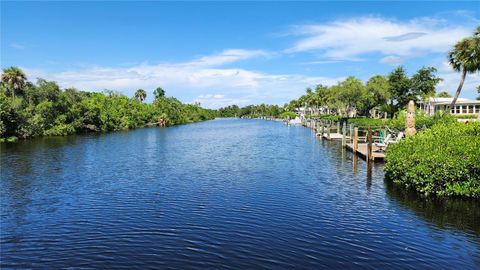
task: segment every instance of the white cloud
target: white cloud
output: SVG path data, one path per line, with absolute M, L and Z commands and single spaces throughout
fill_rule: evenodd
M 187 62 L 151 65 L 146 63 L 129 67 L 105 67 L 95 66 L 78 70 L 55 72 L 24 68 L 30 78 L 40 77 L 49 80 L 57 81 L 63 87 L 75 87 L 82 90 L 95 91 L 106 89 L 118 90 L 131 97 L 136 89 L 142 88 L 148 91 L 160 86 L 167 90 L 167 95 L 175 96 L 186 102 L 199 102 L 203 105 L 213 108 L 234 104 L 244 105 L 252 103 L 270 103 L 281 104 L 299 96 L 303 93 L 306 87 L 313 86 L 320 83 L 327 85 L 335 84 L 340 78 L 314 77 L 291 74 L 271 74 L 239 68 L 223 68 L 218 66 L 256 57 L 266 57 L 268 53 L 261 51 L 233 50 L 226 50 L 219 54 L 200 58 Z M 152 95 L 146 98 L 151 99 Z
M 389 55 L 389 56 L 384 57 L 379 60 L 380 63 L 384 64 L 397 65 L 401 63 L 405 60 L 405 58 L 393 55 Z
M 10 46 L 11 48 L 18 49 L 24 49 L 25 47 L 25 45 L 18 43 L 11 43 Z
M 235 62 L 242 60 L 245 60 L 253 58 L 262 57 L 268 57 L 273 54 L 262 50 L 255 50 L 233 49 L 229 49 L 221 52 L 221 53 L 209 56 L 204 56 L 184 64 L 190 66 L 201 66 L 205 67 L 212 66 L 217 66 Z
M 210 108 L 216 108 L 225 107 L 231 105 L 245 106 L 252 103 L 248 99 L 236 98 L 216 98 L 200 97 L 200 96 L 193 101 L 194 102 L 199 102 L 202 106 Z
M 228 49 L 212 55 L 198 57 L 186 62 L 153 64 L 146 63 L 112 67 L 104 66 L 94 66 L 78 69 L 55 72 L 24 68 L 30 78 L 39 77 L 56 81 L 63 87 L 75 87 L 82 90 L 95 91 L 106 89 L 118 90 L 131 97 L 136 89 L 141 88 L 150 91 L 161 85 L 167 91 L 167 95 L 177 97 L 185 102 L 199 102 L 204 106 L 215 108 L 235 104 L 240 106 L 255 103 L 281 104 L 299 96 L 304 93 L 305 88 L 318 84 L 331 85 L 344 78 L 340 77 L 310 76 L 299 74 L 278 74 L 240 68 L 233 65 L 241 61 L 278 56 L 274 53 L 262 50 Z M 378 62 L 382 64 L 398 65 L 407 59 L 430 53 L 444 54 L 456 40 L 471 34 L 471 29 L 467 27 L 447 25 L 446 21 L 433 18 L 423 18 L 403 22 L 377 17 L 361 17 L 351 19 L 334 21 L 329 23 L 297 26 L 294 30 L 302 38 L 286 53 L 313 52 L 320 55 L 320 59 L 302 63 L 306 65 L 318 65 L 335 63 L 347 60 L 352 61 L 360 61 L 374 54 L 379 56 Z M 445 79 L 439 84 L 438 89 L 453 93 L 457 86 L 460 75 L 438 61 L 435 65 L 439 70 L 439 76 Z M 472 98 L 476 96 L 475 87 L 480 84 L 479 74 L 474 74 L 467 77 L 462 96 Z M 147 98 L 152 100 L 152 94 Z M 369 67 L 366 62 L 365 68 Z
M 289 53 L 312 51 L 320 52 L 322 58 L 333 60 L 361 60 L 366 54 L 379 53 L 385 56 L 381 62 L 388 63 L 397 62 L 411 56 L 428 53 L 444 53 L 458 40 L 471 34 L 473 28 L 455 25 L 447 25 L 445 21 L 434 18 L 423 18 L 402 22 L 379 17 L 361 17 L 344 20 L 339 20 L 324 24 L 301 25 L 294 27 L 293 34 L 303 37 L 292 47 L 285 51 Z

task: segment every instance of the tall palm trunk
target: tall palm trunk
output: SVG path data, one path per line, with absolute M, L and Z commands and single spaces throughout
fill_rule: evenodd
M 454 109 L 455 107 L 456 102 L 462 89 L 465 79 L 467 71 L 464 69 L 463 68 L 462 75 L 462 76 L 458 87 L 453 100 L 450 106 L 450 110 Z

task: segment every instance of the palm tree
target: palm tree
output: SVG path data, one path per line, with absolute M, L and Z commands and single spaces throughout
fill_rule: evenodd
M 453 100 L 450 107 L 453 109 L 455 105 L 460 93 L 464 83 L 465 79 L 467 73 L 474 73 L 480 71 L 480 26 L 478 26 L 474 33 L 475 34 L 471 37 L 466 38 L 460 41 L 454 46 L 453 50 L 449 52 L 448 57 L 449 57 L 449 61 L 455 71 L 462 72 L 462 76 L 458 87 Z
M 25 74 L 20 68 L 11 66 L 13 67 L 11 67 L 3 69 L 3 74 L 1 75 L 1 79 L 10 89 L 13 98 L 14 96 L 15 98 L 15 92 L 17 92 L 21 89 L 22 89 L 25 84 L 26 79 L 27 79 Z
M 146 98 L 147 94 L 145 90 L 141 89 L 138 89 L 135 93 L 135 97 L 139 102 L 143 102 Z

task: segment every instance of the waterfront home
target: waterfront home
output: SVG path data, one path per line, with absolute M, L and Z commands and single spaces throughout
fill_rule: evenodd
M 450 110 L 451 114 L 456 115 L 480 114 L 480 100 L 475 100 L 462 98 L 458 98 L 456 102 L 455 108 L 451 109 L 450 108 L 451 103 L 454 98 L 447 98 L 431 97 L 425 102 L 419 102 L 418 104 L 420 109 L 423 109 L 427 114 L 432 115 L 436 112 L 441 111 L 446 111 Z

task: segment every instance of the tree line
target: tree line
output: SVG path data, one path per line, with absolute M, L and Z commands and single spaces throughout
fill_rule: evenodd
M 159 87 L 153 91 L 155 98 L 152 103 L 144 103 L 147 96 L 146 90 L 140 89 L 136 91 L 134 97 L 127 97 L 115 91 L 93 92 L 80 91 L 74 88 L 61 89 L 56 82 L 39 79 L 34 83 L 28 81 L 25 73 L 17 67 L 11 67 L 3 70 L 0 86 L 0 138 L 26 138 L 45 135 L 65 135 L 95 131 L 110 131 L 130 129 L 158 123 L 165 125 L 173 125 L 201 121 L 215 118 L 217 111 L 203 108 L 198 104 L 185 104 L 173 97 L 166 97 L 163 89 Z
M 305 107 L 310 108 L 310 113 L 315 114 L 321 113 L 338 115 L 350 117 L 361 116 L 371 116 L 372 109 L 376 109 L 377 112 L 385 112 L 392 116 L 397 112 L 405 108 L 407 104 L 410 100 L 421 101 L 436 94 L 435 90 L 436 86 L 441 79 L 437 77 L 435 68 L 431 67 L 425 67 L 419 70 L 409 78 L 404 68 L 400 66 L 386 76 L 376 75 L 370 78 L 365 84 L 359 79 L 352 76 L 329 87 L 322 85 L 318 85 L 315 89 L 307 88 L 306 93 L 297 99 L 291 101 L 286 107 L 289 111 L 299 107 Z
M 232 105 L 224 107 L 218 109 L 218 116 L 223 117 L 244 117 L 246 116 L 251 117 L 270 116 L 277 117 L 285 111 L 281 106 L 275 105 L 259 104 L 261 105 L 249 105 L 244 107 L 240 107 L 236 105 Z
M 425 67 L 419 70 L 409 78 L 403 67 L 398 67 L 386 76 L 380 75 L 376 75 L 370 78 L 365 84 L 358 78 L 351 76 L 333 86 L 317 85 L 314 89 L 310 88 L 306 88 L 306 93 L 298 98 L 293 100 L 281 107 L 274 105 L 250 105 L 241 108 L 236 105 L 227 106 L 219 109 L 219 115 L 223 117 L 262 116 L 270 116 L 277 117 L 288 112 L 292 112 L 301 107 L 308 108 L 306 112 L 313 115 L 324 114 L 330 114 L 350 117 L 359 116 L 370 116 L 373 108 L 380 112 L 386 112 L 392 116 L 397 112 L 406 106 L 409 100 L 415 100 L 419 101 L 428 97 L 435 95 L 435 87 L 441 79 L 437 77 L 435 68 L 431 67 Z M 439 96 L 448 96 L 447 92 L 440 92 Z

